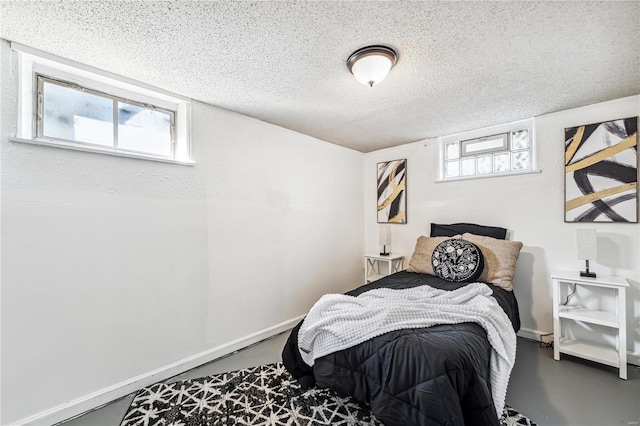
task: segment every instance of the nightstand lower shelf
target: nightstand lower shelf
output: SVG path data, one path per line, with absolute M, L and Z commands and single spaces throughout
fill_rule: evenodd
M 368 275 L 365 280 L 367 282 L 365 283 L 370 283 L 374 281 L 376 281 L 384 277 L 386 275 L 378 274 L 370 274 L 372 275 Z
M 619 355 L 617 350 L 613 348 L 584 341 L 575 340 L 567 338 L 560 338 L 558 352 L 561 353 L 567 354 L 614 367 L 620 367 L 619 362 Z

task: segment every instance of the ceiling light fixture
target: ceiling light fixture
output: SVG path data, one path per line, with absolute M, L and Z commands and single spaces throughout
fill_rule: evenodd
M 391 68 L 396 64 L 398 57 L 397 53 L 391 48 L 384 46 L 377 45 L 375 46 L 368 46 L 358 50 L 351 55 L 347 61 L 347 65 L 350 71 L 355 77 L 360 82 L 371 87 L 384 79 L 388 74 Z

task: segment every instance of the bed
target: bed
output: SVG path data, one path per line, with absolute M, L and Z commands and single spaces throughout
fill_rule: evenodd
M 505 338 L 513 345 L 511 357 L 515 357 L 515 333 L 520 327 L 518 306 L 511 284 L 515 266 L 522 243 L 504 240 L 507 230 L 470 224 L 433 225 L 430 237 L 419 237 L 407 269 L 360 287 L 343 295 L 326 295 L 314 306 L 305 319 L 293 329 L 283 350 L 283 364 L 304 388 L 315 386 L 331 389 L 342 395 L 352 396 L 370 405 L 373 414 L 386 426 L 433 425 L 498 425 L 511 366 L 494 365 L 501 357 L 496 355 L 496 346 L 502 345 Z M 495 304 L 482 309 L 494 316 L 501 316 L 503 328 L 496 331 L 482 321 L 463 317 L 434 324 L 432 317 L 424 328 L 413 323 L 406 327 L 373 324 L 373 334 L 355 332 L 355 345 L 332 335 L 325 341 L 340 342 L 337 349 L 318 351 L 310 363 L 309 340 L 321 343 L 324 330 L 329 329 L 325 317 L 346 304 L 357 309 L 369 303 L 360 301 L 364 298 L 374 299 L 379 303 L 388 304 L 384 297 L 410 294 L 406 300 L 416 301 L 415 292 L 420 292 L 419 303 L 431 303 L 433 299 L 425 300 L 423 294 L 434 295 L 433 301 L 442 297 L 457 301 L 472 290 L 484 294 L 465 298 Z M 458 281 L 437 270 L 433 261 L 441 247 L 455 240 L 470 243 L 482 254 L 481 271 L 470 281 Z M 416 308 L 429 317 L 437 305 L 410 305 L 407 312 Z M 331 323 L 339 328 L 353 319 L 350 313 Z M 309 338 L 308 328 L 310 319 L 321 324 Z M 378 318 L 369 311 L 359 318 Z M 387 312 L 383 321 L 396 316 Z M 457 312 L 459 308 L 446 305 L 447 309 Z M 500 381 L 496 379 L 496 367 L 501 375 Z M 416 319 L 412 310 L 411 322 Z

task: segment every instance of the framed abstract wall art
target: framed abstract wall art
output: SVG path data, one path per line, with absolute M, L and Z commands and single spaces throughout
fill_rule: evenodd
M 407 224 L 406 192 L 406 175 L 407 159 L 403 159 L 377 163 L 377 223 L 390 223 Z
M 621 222 L 638 223 L 638 117 L 633 117 L 569 128 L 565 128 L 565 222 Z

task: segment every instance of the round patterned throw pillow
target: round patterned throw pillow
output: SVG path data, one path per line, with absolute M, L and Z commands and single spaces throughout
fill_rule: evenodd
M 431 260 L 435 274 L 446 281 L 457 282 L 470 282 L 476 280 L 482 273 L 484 266 L 484 258 L 479 248 L 474 244 L 468 241 L 460 239 L 453 238 L 444 241 L 437 245 L 432 254 Z

